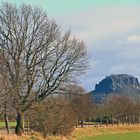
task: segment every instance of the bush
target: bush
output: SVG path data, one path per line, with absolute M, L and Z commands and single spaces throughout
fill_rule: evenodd
M 30 114 L 31 120 L 31 126 L 34 130 L 42 132 L 44 135 L 45 137 L 47 133 L 48 134 L 52 134 L 54 135 L 58 134 L 62 134 L 65 135 L 71 132 L 74 127 L 76 123 L 76 118 L 74 113 L 71 107 L 68 102 L 63 100 L 64 101 L 60 101 L 54 102 L 49 100 L 47 101 L 43 101 L 45 102 L 38 103 L 33 107 L 31 115 Z

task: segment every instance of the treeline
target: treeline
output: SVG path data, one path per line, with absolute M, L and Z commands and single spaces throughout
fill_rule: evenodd
M 65 91 L 67 94 L 61 95 L 63 94 L 58 94 L 54 96 L 50 96 L 45 100 L 40 102 L 36 102 L 25 112 L 24 117 L 24 121 L 25 127 L 29 131 L 33 130 L 36 131 L 41 132 L 44 136 L 52 134 L 54 135 L 61 134 L 65 135 L 70 133 L 76 127 L 84 127 L 84 125 L 99 125 L 97 126 L 106 125 L 113 125 L 136 124 L 140 123 L 140 99 L 124 95 L 118 94 L 113 94 L 106 97 L 103 102 L 99 104 L 95 104 L 95 103 L 92 96 L 91 95 L 86 93 L 83 88 L 77 85 L 70 85 L 65 88 Z M 12 116 L 11 114 L 11 110 L 9 106 L 7 109 L 7 115 L 11 118 L 15 117 L 13 112 Z
M 117 94 L 118 95 L 112 94 L 107 97 L 102 104 L 98 105 L 97 104 L 96 118 L 98 118 L 98 122 L 99 120 L 101 124 L 104 123 L 107 125 L 110 124 L 118 124 L 116 125 L 123 124 L 131 124 L 140 123 L 140 99 L 138 98 L 133 97 L 125 95 L 121 95 Z
M 70 94 L 62 95 L 57 95 L 48 97 L 47 99 L 42 102 L 35 103 L 27 112 L 27 116 L 29 116 L 30 120 L 30 129 L 33 130 L 43 133 L 43 134 L 45 138 L 47 134 L 51 134 L 55 135 L 57 134 L 61 134 L 65 135 L 71 133 L 74 128 L 79 126 L 84 125 L 84 120 L 86 120 L 93 114 L 93 107 L 94 107 L 92 99 L 90 95 L 87 95 L 83 88 L 79 86 L 76 86 L 72 85 L 74 86 L 69 86 L 66 90 L 67 94 L 68 92 Z
M 44 136 L 52 134 L 54 135 L 61 134 L 65 135 L 70 133 L 76 127 L 84 127 L 84 125 L 99 125 L 97 126 L 106 125 L 120 125 L 139 124 L 140 122 L 140 99 L 124 95 L 118 94 L 113 94 L 106 97 L 102 103 L 96 105 L 91 95 L 86 93 L 82 87 L 74 85 L 73 85 L 66 87 L 65 92 L 68 94 L 57 94 L 53 96 L 50 96 L 43 101 L 39 102 L 35 102 L 24 114 L 24 123 L 25 127 L 24 130 L 27 129 L 28 131 L 32 131 L 32 130 L 36 131 L 41 132 Z M 10 132 L 9 126 L 8 123 L 8 117 L 10 121 L 15 119 L 16 112 L 8 104 L 4 104 L 1 108 L 1 119 L 5 120 L 8 133 Z

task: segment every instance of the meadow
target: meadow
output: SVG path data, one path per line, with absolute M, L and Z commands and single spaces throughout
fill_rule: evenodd
M 93 127 L 81 128 L 80 130 L 80 128 L 76 130 L 72 133 L 73 139 L 75 138 L 75 140 L 139 140 L 140 138 L 140 125 L 123 125 L 125 126 L 121 125 L 123 126 L 111 126 L 105 127 L 107 126 L 99 127 Z
M 140 133 L 138 132 L 131 132 L 131 133 L 117 134 L 110 134 L 95 136 L 91 136 L 89 137 L 87 136 L 79 138 L 78 140 L 139 140 L 140 138 Z
M 44 139 L 40 133 L 32 132 L 23 134 L 22 136 L 17 136 L 14 134 L 7 135 L 5 134 L 0 134 L 0 139 L 4 140 L 139 140 L 140 138 L 140 125 L 122 125 L 120 126 L 111 126 L 93 127 L 75 128 L 73 132 L 70 135 L 66 136 L 61 136 L 63 135 L 57 136 L 49 136 L 45 139 Z
M 16 122 L 14 121 L 9 121 L 9 126 L 11 127 L 15 127 L 16 126 Z M 1 121 L 0 121 L 0 128 L 1 128 L 5 127 L 5 122 Z

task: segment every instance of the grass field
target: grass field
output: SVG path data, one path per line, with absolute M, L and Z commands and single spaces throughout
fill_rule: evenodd
M 126 125 L 124 126 L 111 126 L 105 127 L 107 126 L 101 127 L 88 127 L 81 129 L 79 128 L 72 133 L 73 139 L 75 136 L 75 140 L 140 140 L 140 125 L 129 125 L 131 126 Z
M 12 127 L 16 126 L 16 122 L 9 122 L 9 126 Z M 3 127 L 5 127 L 5 122 L 0 122 L 0 128 Z
M 92 127 L 76 128 L 70 135 L 66 136 L 50 136 L 45 140 L 140 140 L 140 125 L 125 125 L 123 126 L 111 126 L 105 127 L 107 126 L 97 127 Z M 26 134 L 26 133 L 21 137 L 19 137 L 13 134 L 9 135 L 4 134 L 0 134 L 0 139 L 5 140 L 44 140 L 41 134 L 34 132 L 29 133 L 31 134 Z M 11 124 L 14 125 L 14 124 L 15 123 Z
M 131 133 L 117 134 L 110 134 L 95 136 L 89 136 L 91 137 L 86 136 L 78 139 L 79 140 L 140 140 L 140 133 L 138 132 L 131 132 Z

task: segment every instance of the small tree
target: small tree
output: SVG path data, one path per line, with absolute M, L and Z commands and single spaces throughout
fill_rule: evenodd
M 41 9 L 37 7 L 32 7 L 28 5 L 22 5 L 19 7 L 4 2 L 0 8 L 0 54 L 1 58 L 0 67 L 0 75 L 7 79 L 8 83 L 8 88 L 10 92 L 8 96 L 10 97 L 8 103 L 16 110 L 17 114 L 17 124 L 15 130 L 16 134 L 21 135 L 23 132 L 23 120 L 24 112 L 34 103 L 40 101 L 44 99 L 51 94 L 55 94 L 61 87 L 66 85 L 66 83 L 71 82 L 77 76 L 81 74 L 85 69 L 87 65 L 86 47 L 83 42 L 71 37 L 70 30 L 63 35 L 62 34 L 60 28 L 54 21 L 49 20 L 45 12 Z
M 82 128 L 83 126 L 84 120 L 89 120 L 93 115 L 93 113 L 94 103 L 90 94 L 87 94 L 83 88 L 77 85 L 74 85 L 70 86 L 68 90 L 70 97 L 70 102 L 73 109 L 77 117 L 77 125 L 80 120 L 81 123 Z
M 61 134 L 65 134 L 63 135 L 70 133 L 74 127 L 75 123 L 75 118 L 76 118 L 74 113 L 70 105 L 68 100 L 65 99 L 67 98 L 59 97 L 53 97 L 55 98 L 50 98 L 47 100 L 40 103 L 38 103 L 35 105 L 34 106 L 30 112 L 30 117 L 32 118 L 30 122 L 31 124 L 32 129 L 43 133 L 44 137 L 46 137 L 46 134 L 54 134 L 52 135 Z

